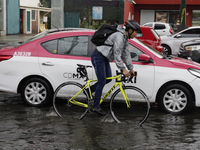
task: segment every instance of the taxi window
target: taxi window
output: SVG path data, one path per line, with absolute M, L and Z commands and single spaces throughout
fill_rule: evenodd
M 49 52 L 55 54 L 67 55 L 82 56 L 88 56 L 88 36 L 73 36 L 71 37 L 66 37 L 53 40 L 45 42 L 41 44 L 43 48 L 44 48 Z
M 143 52 L 137 48 L 130 44 L 129 43 L 129 48 L 132 60 L 133 61 L 139 61 L 139 55 L 142 54 L 143 54 Z

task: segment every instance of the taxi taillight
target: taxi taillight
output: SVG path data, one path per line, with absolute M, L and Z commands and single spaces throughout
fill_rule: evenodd
M 13 57 L 12 55 L 0 55 L 0 62 L 6 60 L 7 60 Z

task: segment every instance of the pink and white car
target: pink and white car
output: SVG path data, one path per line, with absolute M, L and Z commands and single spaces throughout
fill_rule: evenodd
M 83 83 L 83 80 L 78 77 L 76 73 L 77 64 L 91 65 L 91 61 L 90 56 L 95 47 L 90 40 L 94 32 L 91 30 L 76 30 L 72 31 L 59 31 L 55 32 L 46 31 L 26 41 L 17 47 L 9 47 L 0 49 L 0 90 L 9 92 L 20 93 L 23 101 L 32 106 L 40 106 L 45 105 L 51 102 L 54 91 L 61 83 L 68 81 L 75 80 Z M 174 114 L 179 114 L 185 112 L 195 106 L 200 106 L 200 64 L 188 60 L 170 56 L 171 57 L 165 57 L 160 53 L 136 39 L 129 41 L 130 45 L 130 50 L 133 62 L 134 68 L 138 73 L 137 83 L 129 83 L 142 89 L 146 93 L 149 98 L 151 103 L 158 103 L 161 109 Z M 91 79 L 96 77 L 93 69 L 88 69 L 89 75 Z M 111 66 L 113 71 L 113 75 L 115 75 L 116 65 L 112 61 Z M 105 91 L 109 88 L 110 84 L 108 84 L 103 91 Z

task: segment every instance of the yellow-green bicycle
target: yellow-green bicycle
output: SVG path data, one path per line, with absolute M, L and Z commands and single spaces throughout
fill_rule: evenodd
M 105 99 L 111 94 L 109 111 L 107 111 L 111 113 L 113 119 L 118 123 L 133 120 L 139 121 L 139 125 L 141 125 L 145 122 L 148 117 L 150 109 L 150 103 L 145 93 L 140 89 L 134 86 L 126 86 L 124 83 L 132 80 L 132 78 L 126 79 L 123 74 L 116 71 L 117 75 L 113 77 L 109 77 L 106 79 L 115 79 L 116 81 L 114 85 L 110 89 L 101 99 L 100 103 L 107 100 Z M 83 85 L 77 82 L 72 81 L 66 82 L 60 85 L 56 90 L 53 99 L 53 105 L 54 109 L 58 116 L 62 117 L 69 116 L 73 116 L 79 113 L 80 115 L 79 119 L 81 119 L 89 112 L 91 107 L 93 103 L 93 96 L 90 87 L 91 83 L 97 81 L 97 79 L 93 80 L 89 80 L 87 73 L 87 68 L 93 66 L 87 66 L 78 64 L 77 70 L 77 74 L 78 72 L 82 78 L 85 77 L 87 82 Z M 118 90 L 115 88 L 119 86 Z M 87 87 L 89 89 L 86 91 Z M 135 78 L 136 81 L 136 75 Z

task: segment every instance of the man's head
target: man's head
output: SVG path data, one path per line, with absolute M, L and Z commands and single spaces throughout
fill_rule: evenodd
M 140 30 L 140 26 L 137 22 L 132 20 L 129 20 L 124 23 L 126 33 L 128 38 L 131 39 L 135 37 L 136 35 L 137 37 L 137 34 Z

